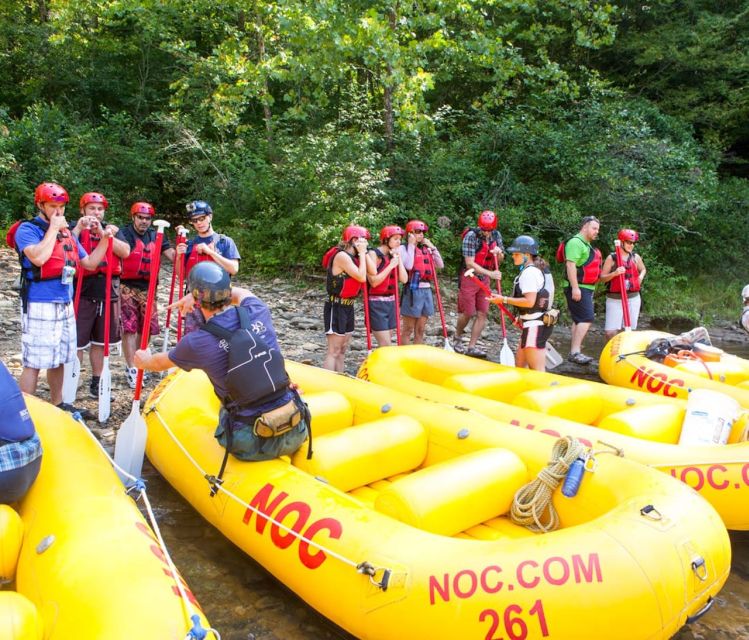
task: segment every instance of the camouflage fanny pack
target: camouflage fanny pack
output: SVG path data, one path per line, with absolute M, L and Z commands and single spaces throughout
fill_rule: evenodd
M 266 412 L 259 416 L 255 421 L 253 428 L 253 433 L 257 436 L 267 438 L 280 436 L 290 431 L 298 425 L 302 418 L 301 411 L 293 399 L 286 403 L 286 404 Z

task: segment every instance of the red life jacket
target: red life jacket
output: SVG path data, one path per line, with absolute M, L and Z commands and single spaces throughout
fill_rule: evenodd
M 355 298 L 359 293 L 363 287 L 363 283 L 351 277 L 343 271 L 337 275 L 332 274 L 333 265 L 335 257 L 344 249 L 337 248 L 335 254 L 328 259 L 327 269 L 326 288 L 329 296 L 342 299 Z M 351 256 L 355 265 L 359 265 L 358 256 Z
M 393 277 L 393 273 L 397 273 L 397 270 L 393 270 L 382 282 L 376 286 L 370 286 L 369 290 L 369 294 L 375 296 L 387 296 L 394 295 L 395 291 L 395 278 Z M 388 267 L 390 260 L 390 256 L 387 256 L 378 249 L 373 249 L 378 258 L 379 262 L 377 269 L 378 274 Z
M 23 276 L 27 281 L 35 281 L 56 279 L 61 277 L 63 268 L 65 265 L 74 266 L 78 271 L 79 265 L 79 259 L 76 241 L 68 228 L 62 228 L 58 232 L 51 256 L 41 267 L 31 264 L 31 267 L 23 267 L 23 257 L 19 252 L 19 258 L 22 262 Z M 31 220 L 21 221 L 21 223 L 27 222 L 42 229 L 45 233 L 47 229 L 42 222 L 35 218 Z M 10 228 L 13 232 L 11 238 L 5 238 L 15 248 L 15 233 L 21 224 L 15 224 Z
M 627 293 L 640 291 L 640 284 L 639 273 L 636 262 L 635 253 L 631 253 L 628 258 L 624 261 L 623 265 L 625 269 L 624 277 L 626 290 Z M 621 294 L 621 278 L 615 277 L 607 283 L 608 292 Z M 611 256 L 615 264 L 618 264 L 616 253 L 612 253 Z
M 80 232 L 79 241 L 89 255 L 91 254 L 98 245 L 102 238 L 100 236 L 92 234 L 89 229 L 85 229 Z M 107 266 L 106 257 L 99 264 L 95 270 L 82 269 L 82 274 L 84 278 L 100 274 L 106 274 Z M 112 276 L 119 276 L 122 271 L 122 263 L 121 259 L 113 255 L 113 259 Z
M 462 237 L 464 237 L 470 230 L 475 234 L 479 242 L 479 247 L 474 258 L 475 264 L 485 269 L 493 271 L 495 268 L 494 255 L 490 251 L 497 246 L 496 240 L 488 244 L 485 237 L 479 228 L 469 229 L 464 230 Z M 465 257 L 463 257 L 463 267 L 465 270 Z
M 186 260 L 185 265 L 185 279 L 190 274 L 191 269 L 199 263 L 205 261 L 211 261 L 214 259 L 207 254 L 202 253 L 198 253 L 195 249 L 195 245 L 194 244 Z
M 130 254 L 123 260 L 122 275 L 122 280 L 146 280 L 150 279 L 151 262 L 156 243 L 152 240 L 146 244 L 136 234 L 135 241 L 135 246 L 131 248 Z
M 432 264 L 432 257 L 428 248 L 424 247 L 416 246 L 414 253 L 414 263 L 412 268 L 409 272 L 409 280 L 411 280 L 413 276 L 411 275 L 415 272 L 419 272 L 419 281 L 430 281 L 434 279 L 434 274 Z
M 596 284 L 600 276 L 602 261 L 602 255 L 599 249 L 593 247 L 587 243 L 589 250 L 589 254 L 585 263 L 577 268 L 577 276 L 578 284 Z M 558 248 L 557 255 L 557 259 L 559 262 L 560 253 L 566 262 L 563 245 L 560 252 Z M 565 246 L 572 238 L 564 242 Z

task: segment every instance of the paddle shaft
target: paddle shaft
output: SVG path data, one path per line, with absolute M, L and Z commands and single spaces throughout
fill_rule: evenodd
M 145 319 L 141 339 L 140 349 L 145 350 L 148 345 L 150 337 L 150 320 L 153 308 L 160 264 L 161 251 L 161 247 L 163 240 L 164 228 L 169 226 L 168 222 L 159 220 L 154 222 L 157 231 L 154 250 L 155 254 L 151 263 L 148 292 L 145 313 Z M 143 375 L 143 370 L 139 368 L 138 370 L 134 395 L 134 402 L 139 402 L 142 389 Z
M 396 343 L 399 347 L 401 344 L 400 314 L 400 307 L 399 290 L 400 282 L 399 280 L 400 264 L 393 270 L 394 286 L 394 299 L 396 319 Z
M 184 272 L 185 268 L 185 253 L 180 253 L 177 257 L 179 268 L 179 294 L 181 297 L 184 293 L 184 285 L 185 276 Z M 177 342 L 181 341 L 183 324 L 183 317 L 180 309 L 178 309 L 177 320 L 177 327 L 176 336 Z M 181 234 L 178 238 L 178 244 L 185 243 L 186 241 L 186 231 L 183 237 Z
M 499 307 L 502 312 L 504 312 L 511 321 L 513 325 L 522 330 L 522 324 L 502 303 L 498 301 L 494 303 Z M 493 295 L 491 289 L 484 283 L 474 275 L 465 275 L 465 277 L 469 277 L 476 278 L 476 281 L 479 286 L 488 296 L 492 297 Z
M 624 328 L 627 331 L 631 330 L 630 310 L 629 307 L 625 276 L 623 273 L 618 275 L 620 286 L 620 292 L 622 305 Z M 615 242 L 615 251 L 617 263 L 617 267 L 623 267 L 623 262 L 621 242 L 618 238 Z
M 166 351 L 168 347 L 168 340 L 170 328 L 172 309 L 172 304 L 174 300 L 175 288 L 177 281 L 177 272 L 180 271 L 179 264 L 179 256 L 175 256 L 173 266 L 171 279 L 169 300 L 165 322 L 163 351 Z M 177 246 L 186 242 L 187 230 L 181 229 L 178 234 L 176 241 Z M 182 295 L 182 280 L 180 276 L 180 295 Z M 178 312 L 178 326 L 180 322 L 179 310 Z M 177 339 L 181 338 L 180 334 Z
M 501 326 L 502 333 L 503 339 L 506 339 L 507 333 L 505 319 L 504 314 L 500 312 Z M 501 283 L 501 279 L 496 280 L 496 287 L 498 295 L 502 296 Z M 499 264 L 497 254 L 493 254 L 495 270 L 498 271 L 499 269 Z
M 368 284 L 365 275 L 365 280 L 362 285 L 365 324 L 366 336 L 367 350 L 372 351 L 371 329 L 370 325 L 369 304 Z
M 105 280 L 106 286 L 104 316 L 104 366 L 108 368 L 108 363 L 107 359 L 110 354 L 110 342 L 109 338 L 110 334 L 111 312 L 110 314 L 111 300 L 112 270 L 113 270 L 113 239 L 110 235 L 108 239 L 108 243 L 106 255 L 106 276 Z
M 427 253 L 432 272 L 433 280 L 434 278 L 435 292 L 443 333 L 443 337 L 447 340 L 448 336 L 444 312 L 438 280 L 436 269 L 431 250 L 428 250 Z

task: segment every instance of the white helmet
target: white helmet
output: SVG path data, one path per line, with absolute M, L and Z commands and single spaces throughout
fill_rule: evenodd
M 747 284 L 742 290 L 742 297 L 745 299 L 749 298 L 749 284 Z

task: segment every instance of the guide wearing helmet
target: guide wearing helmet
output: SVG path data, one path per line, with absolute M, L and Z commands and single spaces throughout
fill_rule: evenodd
M 104 257 L 107 243 L 100 243 L 89 255 L 68 227 L 64 210 L 70 198 L 65 188 L 55 182 L 44 182 L 36 187 L 33 197 L 38 216 L 18 225 L 14 235 L 14 243 L 21 263 L 22 275 L 22 352 L 23 370 L 19 382 L 22 392 L 35 394 L 40 370 L 46 369 L 51 403 L 65 410 L 78 411 L 77 407 L 62 403 L 62 387 L 65 363 L 72 362 L 76 355 L 76 327 L 72 301 L 74 277 L 78 269 L 95 269 Z M 112 231 L 105 229 L 102 234 L 107 238 Z M 91 417 L 92 413 L 83 410 L 84 417 Z
M 216 233 L 212 226 L 213 210 L 209 203 L 203 200 L 194 200 L 186 205 L 187 217 L 196 234 L 185 243 L 176 244 L 177 255 L 185 253 L 185 280 L 187 280 L 193 267 L 199 263 L 206 261 L 213 261 L 233 276 L 238 273 L 240 256 L 234 240 L 223 234 Z M 196 312 L 185 317 L 185 334 L 195 330 L 203 323 L 202 317 Z M 180 224 L 176 229 L 177 233 L 184 229 Z
M 519 270 L 519 275 L 514 279 L 512 296 L 494 296 L 492 300 L 512 305 L 516 308 L 517 316 L 522 323 L 522 332 L 516 356 L 516 367 L 526 367 L 540 371 L 545 371 L 546 359 L 546 344 L 553 331 L 553 324 L 544 322 L 544 314 L 551 309 L 555 291 L 554 283 L 548 264 L 539 255 L 538 241 L 528 235 L 519 235 L 506 250 L 511 255 L 514 264 Z
M 355 325 L 354 301 L 361 291 L 368 274 L 376 274 L 375 264 L 367 255 L 368 239 L 372 236 L 367 229 L 359 225 L 348 225 L 342 232 L 341 241 L 338 245 L 327 252 L 323 259 L 323 264 L 326 269 L 326 288 L 327 294 L 323 311 L 327 350 L 323 363 L 323 368 L 339 372 L 344 372 L 344 360 Z
M 396 329 L 397 316 L 396 309 L 396 287 L 408 281 L 408 274 L 402 263 L 400 249 L 405 232 L 399 225 L 386 225 L 380 231 L 380 245 L 369 250 L 368 259 L 372 261 L 376 268 L 376 274 L 368 276 L 369 293 L 368 297 L 370 326 L 379 346 L 390 346 L 392 342 L 391 332 Z
M 76 317 L 78 358 L 83 361 L 83 350 L 88 348 L 91 368 L 91 377 L 89 391 L 91 397 L 98 398 L 100 377 L 103 369 L 106 316 L 105 312 L 107 261 L 106 255 L 94 269 L 81 269 L 75 278 L 82 277 L 81 293 Z M 127 243 L 116 237 L 119 231 L 118 226 L 104 221 L 104 217 L 109 205 L 105 196 L 98 192 L 87 192 L 82 195 L 79 201 L 80 216 L 74 225 L 71 224 L 71 231 L 89 254 L 102 242 L 105 227 L 113 237 L 113 257 L 110 306 L 109 341 L 110 345 L 117 345 L 121 342 L 120 303 L 120 277 L 122 270 L 122 259 L 129 255 L 130 249 Z
M 270 312 L 266 304 L 247 289 L 232 286 L 229 273 L 214 262 L 201 262 L 192 269 L 187 282 L 188 294 L 175 303 L 184 315 L 195 310 L 204 317 L 200 329 L 185 336 L 168 353 L 137 350 L 134 359 L 136 366 L 151 371 L 164 371 L 175 366 L 187 371 L 198 368 L 206 373 L 221 404 L 215 436 L 227 452 L 242 460 L 251 461 L 269 460 L 282 455 L 291 455 L 302 445 L 308 434 L 309 414 L 299 396 L 290 386 Z
M 459 279 L 458 304 L 459 315 L 455 333 L 455 347 L 457 351 L 478 357 L 486 357 L 485 353 L 479 350 L 476 345 L 487 322 L 489 304 L 482 283 L 485 287 L 491 280 L 499 280 L 501 276 L 498 266 L 504 259 L 504 247 L 501 233 L 497 230 L 498 220 L 495 211 L 485 210 L 479 214 L 476 227 L 465 232 L 462 241 L 463 264 Z M 473 319 L 468 345 L 462 345 L 462 336 L 468 324 Z M 469 269 L 473 270 L 474 277 L 466 278 L 463 274 Z
M 120 229 L 117 238 L 127 243 L 131 251 L 123 261 L 120 294 L 123 353 L 125 360 L 125 376 L 129 387 L 134 389 L 137 381 L 137 369 L 133 363 L 134 354 L 138 348 L 146 325 L 147 295 L 151 270 L 151 261 L 155 259 L 156 231 L 151 225 L 156 214 L 155 206 L 146 201 L 136 201 L 130 207 L 131 222 Z M 149 336 L 156 336 L 160 334 L 158 301 L 156 296 L 153 301 L 149 325 Z M 175 248 L 171 246 L 168 238 L 164 234 L 161 246 L 161 255 L 173 263 L 176 256 Z
M 423 344 L 427 322 L 434 313 L 434 300 L 432 287 L 435 280 L 435 270 L 444 269 L 444 261 L 438 249 L 426 235 L 429 227 L 424 221 L 413 219 L 406 224 L 407 241 L 405 245 L 401 244 L 400 251 L 403 265 L 408 275 L 408 283 L 401 296 L 401 344 Z
M 604 261 L 599 282 L 607 283 L 606 299 L 605 328 L 606 339 L 610 339 L 624 328 L 624 317 L 622 303 L 622 274 L 629 311 L 631 329 L 636 329 L 641 308 L 641 284 L 647 272 L 642 257 L 634 251 L 635 244 L 639 239 L 639 234 L 633 229 L 624 228 L 619 231 L 617 237 L 621 244 L 622 266 L 618 267 L 618 260 L 615 252 L 610 253 Z

